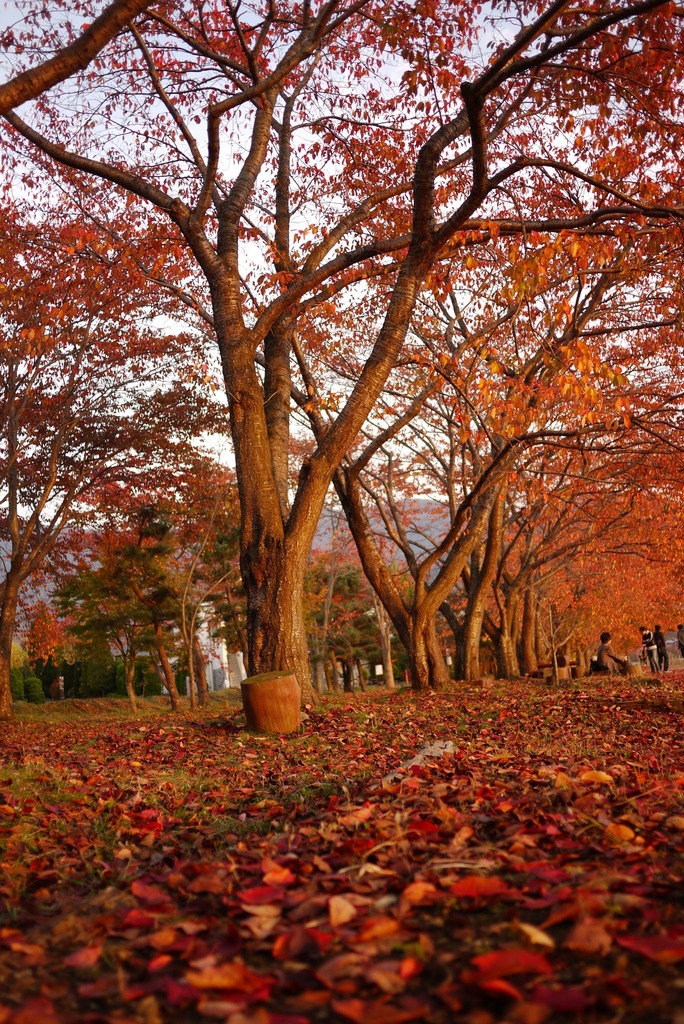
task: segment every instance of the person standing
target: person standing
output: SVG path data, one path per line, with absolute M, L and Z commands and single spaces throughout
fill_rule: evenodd
M 669 659 L 665 637 L 660 625 L 656 625 L 654 630 L 653 639 L 656 645 L 659 670 L 665 672 L 669 670 Z
M 653 634 L 646 626 L 639 627 L 642 637 L 642 647 L 647 657 L 650 669 L 654 674 L 658 672 L 657 647 L 653 638 Z

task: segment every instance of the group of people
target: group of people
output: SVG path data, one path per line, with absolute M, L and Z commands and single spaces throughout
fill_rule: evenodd
M 641 662 L 644 666 L 648 665 L 653 673 L 669 670 L 669 659 L 665 637 L 660 626 L 656 625 L 653 632 L 644 626 L 639 627 L 642 638 Z M 683 627 L 678 626 L 678 630 Z
M 656 625 L 653 631 L 644 626 L 639 627 L 642 639 L 641 660 L 644 667 L 648 666 L 653 673 L 669 671 L 669 658 L 665 636 L 660 625 Z M 619 657 L 612 648 L 610 632 L 604 631 L 600 637 L 601 643 L 592 670 L 600 673 L 623 674 L 627 672 L 628 659 Z M 679 623 L 677 627 L 677 639 L 680 655 L 684 658 L 684 624 Z

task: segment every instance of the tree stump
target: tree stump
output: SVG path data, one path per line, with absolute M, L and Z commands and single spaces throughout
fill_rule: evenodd
M 642 665 L 639 663 L 628 662 L 627 663 L 627 675 L 631 677 L 639 677 L 643 676 Z
M 241 692 L 248 730 L 258 733 L 273 734 L 295 732 L 300 726 L 300 714 L 301 691 L 294 672 L 279 671 L 259 674 L 241 681 Z

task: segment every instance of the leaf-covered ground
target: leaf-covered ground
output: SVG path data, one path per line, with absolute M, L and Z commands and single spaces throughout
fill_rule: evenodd
M 239 706 L 220 703 L 207 712 L 173 717 L 161 707 L 132 722 L 105 703 L 51 705 L 3 729 L 0 780 L 0 1024 L 227 1021 L 231 1024 L 401 1024 L 408 1021 L 531 1024 L 546 1021 L 684 1023 L 684 841 L 683 674 L 670 673 L 664 680 L 597 682 L 580 689 L 504 684 L 423 698 L 408 694 L 326 699 L 292 737 L 258 738 L 245 733 Z M 455 751 L 385 778 L 429 742 L 452 741 Z

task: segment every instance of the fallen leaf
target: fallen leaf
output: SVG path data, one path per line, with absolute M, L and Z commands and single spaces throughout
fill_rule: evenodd
M 523 922 L 516 922 L 516 926 L 533 944 L 543 946 L 549 948 L 555 948 L 555 941 L 549 934 L 537 926 Z
M 604 955 L 610 951 L 613 941 L 603 922 L 590 917 L 577 921 L 563 945 L 567 948 L 580 953 Z
M 161 929 L 148 937 L 148 943 L 156 950 L 161 951 L 174 944 L 177 938 L 177 930 L 173 927 L 169 926 Z
M 605 772 L 594 770 L 589 770 L 582 773 L 580 777 L 581 782 L 592 784 L 612 784 L 614 781 L 612 776 Z
M 604 837 L 607 841 L 612 842 L 617 844 L 629 842 L 635 838 L 635 832 L 628 826 L 617 823 L 612 823 L 604 829 Z
M 395 919 L 385 915 L 380 915 L 366 920 L 360 929 L 357 936 L 357 941 L 362 942 L 368 942 L 390 936 L 400 930 L 400 923 Z
M 363 972 L 368 962 L 368 957 L 354 952 L 340 954 L 332 958 L 315 971 L 316 977 L 325 985 L 331 988 L 341 979 L 359 977 Z
M 330 922 L 333 927 L 338 927 L 354 919 L 357 915 L 357 908 L 347 899 L 341 895 L 335 895 L 330 898 L 328 907 L 329 911 Z
M 42 996 L 28 999 L 16 1010 L 11 1018 L 12 1024 L 58 1024 L 59 1020 L 55 1006 L 52 1000 Z
M 276 919 L 280 917 L 282 910 L 281 905 L 269 904 L 242 904 L 243 910 L 253 916 L 258 917 Z
M 672 964 L 684 959 L 684 939 L 665 936 L 634 936 L 624 935 L 616 937 L 617 943 L 624 948 L 631 950 L 659 963 L 666 964 Z
M 271 886 L 288 886 L 294 884 L 297 880 L 296 875 L 287 867 L 277 865 L 264 874 L 264 883 Z
M 401 961 L 395 959 L 379 961 L 371 964 L 365 972 L 365 981 L 377 985 L 385 994 L 394 995 L 403 991 L 407 983 L 400 973 Z
M 513 947 L 506 949 L 476 956 L 471 961 L 481 978 L 486 979 L 504 977 L 519 974 L 552 974 L 552 969 L 547 959 L 542 955 L 523 948 Z
M 357 825 L 364 823 L 372 816 L 374 810 L 372 805 L 366 805 L 352 810 L 338 819 L 339 823 L 344 826 Z
M 164 904 L 169 902 L 169 896 L 156 886 L 147 884 L 139 880 L 135 880 L 131 885 L 131 892 L 137 899 L 146 904 L 152 906 Z
M 552 1010 L 563 1013 L 579 1013 L 593 1004 L 594 1000 L 586 991 L 578 987 L 560 988 L 552 988 L 544 986 L 536 986 L 533 992 L 532 1001 L 548 1007 Z
M 411 1021 L 420 1020 L 425 1020 L 429 1007 L 423 1001 L 417 1001 L 413 1007 L 405 1007 L 395 1006 L 383 1000 L 372 1000 L 350 999 L 346 1000 L 332 999 L 331 1006 L 335 1012 L 356 1024 L 404 1024 Z
M 506 1020 L 513 1024 L 544 1024 L 551 1012 L 550 1008 L 541 1004 L 524 1001 L 516 1002 L 508 1011 Z
M 216 967 L 209 967 L 204 970 L 187 972 L 185 977 L 189 985 L 195 988 L 204 989 L 231 989 L 247 993 L 252 993 L 263 988 L 269 983 L 270 979 L 260 976 L 243 965 L 235 962 L 228 962 Z
M 474 834 L 473 828 L 469 826 L 462 826 L 459 830 L 452 838 L 449 845 L 449 850 L 455 852 L 462 848 Z
M 437 887 L 433 884 L 429 882 L 419 880 L 411 883 L 401 892 L 401 899 L 411 904 L 418 904 L 438 893 Z
M 69 955 L 64 958 L 63 963 L 67 966 L 79 969 L 89 968 L 95 965 L 101 956 L 102 949 L 102 945 L 93 945 L 84 948 Z
M 504 881 L 496 876 L 483 876 L 473 875 L 451 884 L 448 889 L 452 895 L 464 898 L 492 898 L 510 893 L 510 889 Z

